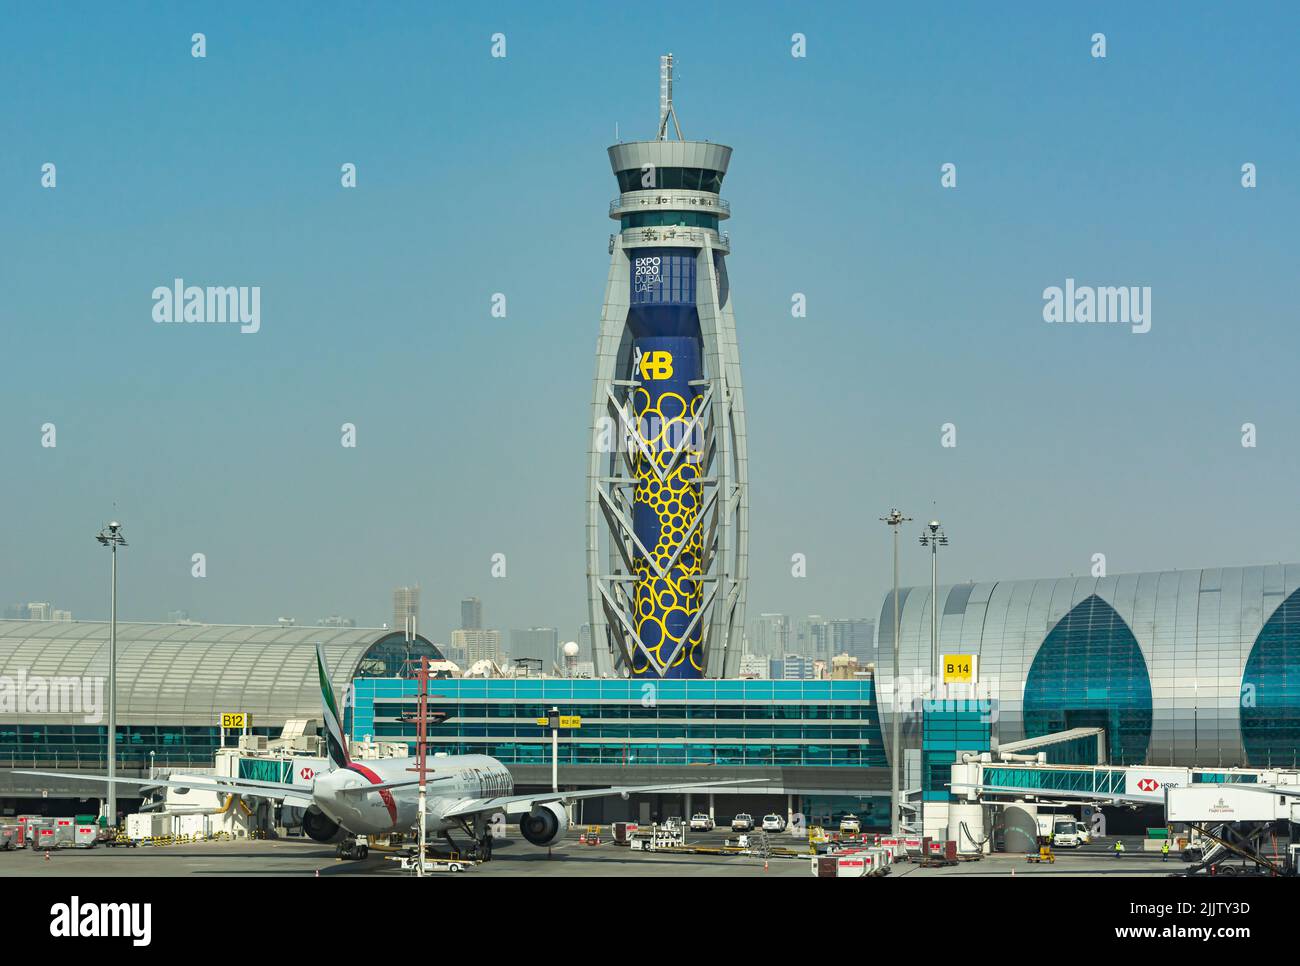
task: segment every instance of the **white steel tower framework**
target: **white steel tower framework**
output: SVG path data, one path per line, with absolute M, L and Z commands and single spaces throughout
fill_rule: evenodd
M 738 672 L 742 649 L 748 549 L 748 506 L 745 420 L 736 329 L 726 265 L 731 240 L 718 224 L 729 216 L 729 205 L 718 196 L 732 149 L 716 143 L 681 140 L 672 98 L 672 59 L 661 58 L 661 101 L 657 140 L 615 144 L 607 150 L 621 192 L 608 211 L 621 227 L 609 240 L 610 265 L 599 335 L 591 411 L 587 520 L 587 572 L 593 659 L 598 674 L 606 670 L 642 677 L 733 677 Z M 679 139 L 668 140 L 669 119 Z M 682 405 L 670 412 L 669 397 Z

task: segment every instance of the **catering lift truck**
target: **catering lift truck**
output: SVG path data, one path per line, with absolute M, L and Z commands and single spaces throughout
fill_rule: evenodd
M 1197 844 L 1184 851 L 1183 858 L 1191 863 L 1186 870 L 1186 875 L 1300 875 L 1300 785 L 1250 783 L 1171 785 L 1165 791 L 1167 822 L 1186 824 L 1196 836 Z

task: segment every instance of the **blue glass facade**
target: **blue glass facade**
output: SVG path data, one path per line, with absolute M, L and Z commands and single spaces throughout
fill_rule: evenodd
M 1242 686 L 1242 734 L 1249 764 L 1258 767 L 1281 766 L 1294 768 L 1297 764 L 1297 749 L 1300 745 L 1300 590 L 1289 596 L 1272 614 L 1256 640 L 1246 664 Z
M 676 226 L 680 227 L 694 227 L 718 230 L 719 216 L 696 212 L 682 211 L 655 211 L 623 215 L 620 220 L 620 227 L 625 230 L 631 228 Z
M 103 725 L 36 724 L 12 721 L 0 724 L 0 768 L 31 768 L 104 770 L 107 759 L 107 728 Z M 117 764 L 124 771 L 147 769 L 151 763 L 160 766 L 211 766 L 215 752 L 220 745 L 220 728 L 213 726 L 156 726 L 125 724 L 117 727 Z M 251 734 L 278 737 L 282 726 L 252 728 Z M 234 744 L 236 738 L 227 732 L 226 745 Z
M 991 749 L 991 723 L 994 716 L 991 708 L 974 701 L 944 700 L 923 702 L 921 763 L 922 771 L 922 801 L 946 802 L 951 800 L 951 770 L 959 752 L 985 752 Z
M 1139 764 L 1145 761 L 1152 726 L 1152 703 L 1150 679 L 1137 641 L 1128 626 L 1112 607 L 1093 594 L 1069 611 L 1046 637 L 1031 666 L 1024 690 L 1024 719 L 1026 736 L 1034 737 L 1080 727 L 1105 727 L 1110 764 Z
M 1102 763 L 1098 760 L 1098 742 L 1094 736 L 1090 735 L 1053 744 L 1039 750 L 1045 753 L 1048 764 L 1059 765 L 1097 765 Z
M 1000 704 L 997 737 L 1004 743 L 1070 726 L 1106 726 L 1110 761 L 1193 767 L 1290 766 L 1300 760 L 1300 563 L 1260 566 L 960 584 L 937 588 L 939 653 L 978 655 L 980 687 Z M 900 650 L 903 674 L 923 680 L 931 675 L 931 590 L 925 586 L 901 589 Z M 875 649 L 888 656 L 893 648 L 892 594 L 883 594 Z
M 508 764 L 545 764 L 550 762 L 550 731 L 536 723 L 554 705 L 564 714 L 581 716 L 581 729 L 562 733 L 559 751 L 561 764 L 884 767 L 885 762 L 872 681 L 767 681 L 688 679 L 654 681 L 538 679 L 449 679 L 430 682 L 429 708 L 450 714 L 447 721 L 430 732 L 434 752 L 490 754 Z M 397 679 L 364 679 L 355 681 L 351 736 L 415 742 L 415 725 L 398 719 L 416 711 L 416 682 Z

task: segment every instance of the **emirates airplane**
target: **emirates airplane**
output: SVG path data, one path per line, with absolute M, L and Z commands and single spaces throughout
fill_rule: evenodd
M 329 770 L 315 776 L 310 786 L 209 775 L 167 778 L 114 778 L 117 783 L 213 792 L 274 800 L 304 810 L 303 829 L 315 841 L 340 844 L 340 855 L 364 859 L 367 849 L 356 845 L 356 837 L 414 830 L 418 819 L 418 782 L 415 757 L 350 761 L 336 701 L 327 675 L 322 647 L 316 646 Z M 478 858 L 491 858 L 493 816 L 519 816 L 522 837 L 535 846 L 547 847 L 564 837 L 569 825 L 565 803 L 582 799 L 765 782 L 759 779 L 607 787 L 595 789 L 515 795 L 513 779 L 505 765 L 493 757 L 480 755 L 426 757 L 426 832 L 439 835 L 451 843 L 450 832 L 457 829 L 473 837 Z M 107 782 L 108 776 L 17 770 L 16 774 Z

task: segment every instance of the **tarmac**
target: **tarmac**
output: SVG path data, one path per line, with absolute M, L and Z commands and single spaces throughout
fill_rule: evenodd
M 0 853 L 0 877 L 27 876 L 75 877 L 264 876 L 404 876 L 397 863 L 383 857 L 389 853 L 374 848 L 366 861 L 338 860 L 333 846 L 300 839 L 212 842 L 169 846 L 109 847 L 55 850 L 48 855 L 28 849 Z M 758 856 L 636 852 L 605 839 L 599 846 L 580 844 L 575 833 L 551 849 L 537 848 L 518 838 L 497 841 L 491 862 L 471 866 L 461 873 L 434 873 L 439 875 L 494 876 L 618 877 L 674 876 L 679 877 L 812 876 L 808 855 L 793 858 L 772 856 L 766 862 Z M 1186 866 L 1173 855 L 1165 863 L 1159 854 L 1141 853 L 1139 840 L 1125 841 L 1129 851 L 1117 859 L 1104 845 L 1058 851 L 1056 863 L 1031 863 L 1021 854 L 998 854 L 935 869 L 910 863 L 896 865 L 886 879 L 1005 876 L 1028 877 L 1159 877 L 1179 874 Z M 691 843 L 716 848 L 729 833 L 717 832 L 690 835 Z M 793 846 L 797 843 L 773 836 L 773 844 Z

